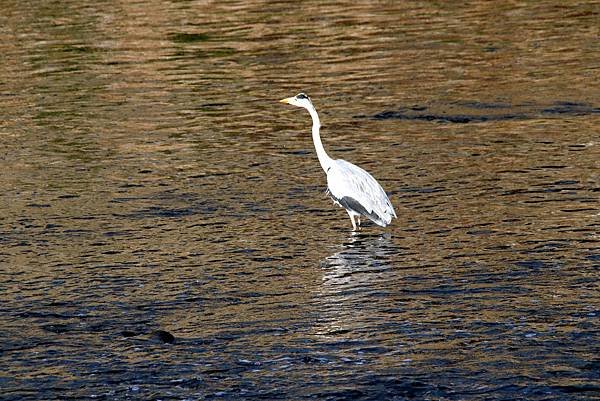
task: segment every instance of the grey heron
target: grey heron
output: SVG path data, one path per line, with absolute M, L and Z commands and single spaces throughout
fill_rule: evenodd
M 302 92 L 295 96 L 283 99 L 280 102 L 304 108 L 310 113 L 312 120 L 312 136 L 318 159 L 327 177 L 328 193 L 336 204 L 346 209 L 352 223 L 353 231 L 357 229 L 356 217 L 360 228 L 360 219 L 362 215 L 380 226 L 385 227 L 390 223 L 393 217 L 397 218 L 395 211 L 386 193 L 378 182 L 365 170 L 353 164 L 341 159 L 334 160 L 327 155 L 322 144 L 320 136 L 320 122 L 318 114 L 309 97 Z

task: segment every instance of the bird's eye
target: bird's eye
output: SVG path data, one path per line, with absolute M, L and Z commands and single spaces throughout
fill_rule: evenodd
M 301 93 L 296 96 L 299 99 L 307 99 L 307 96 L 303 93 Z

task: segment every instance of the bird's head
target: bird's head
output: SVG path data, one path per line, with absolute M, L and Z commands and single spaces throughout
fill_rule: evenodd
M 296 95 L 297 96 L 287 98 L 280 100 L 280 102 L 285 103 L 299 107 L 306 108 L 304 109 L 314 108 L 310 99 L 305 93 L 300 93 Z

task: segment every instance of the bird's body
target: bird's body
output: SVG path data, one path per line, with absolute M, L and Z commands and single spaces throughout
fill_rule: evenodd
M 341 159 L 334 160 L 328 156 L 323 147 L 320 137 L 320 121 L 317 113 L 309 97 L 301 93 L 294 97 L 281 100 L 281 102 L 290 104 L 307 109 L 313 119 L 312 134 L 313 140 L 319 161 L 327 176 L 328 191 L 335 203 L 346 209 L 352 221 L 353 231 L 357 228 L 354 218 L 358 217 L 358 224 L 360 228 L 360 217 L 363 216 L 383 227 L 387 226 L 391 221 L 393 217 L 397 217 L 390 200 L 381 186 L 368 172 L 353 164 Z

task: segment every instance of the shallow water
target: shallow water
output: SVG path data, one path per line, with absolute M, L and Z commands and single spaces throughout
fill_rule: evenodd
M 0 399 L 231 399 L 592 400 L 600 395 L 600 297 L 598 275 L 600 264 L 600 131 L 598 5 L 592 2 L 470 3 L 338 2 L 97 2 L 4 2 L 0 20 L 1 51 L 0 198 Z M 309 114 L 276 102 L 303 90 L 310 94 L 321 116 L 323 141 L 330 154 L 359 164 L 376 176 L 390 195 L 399 217 L 385 230 L 370 224 L 359 234 L 351 234 L 349 217 L 325 196 L 325 178 L 311 146 Z

